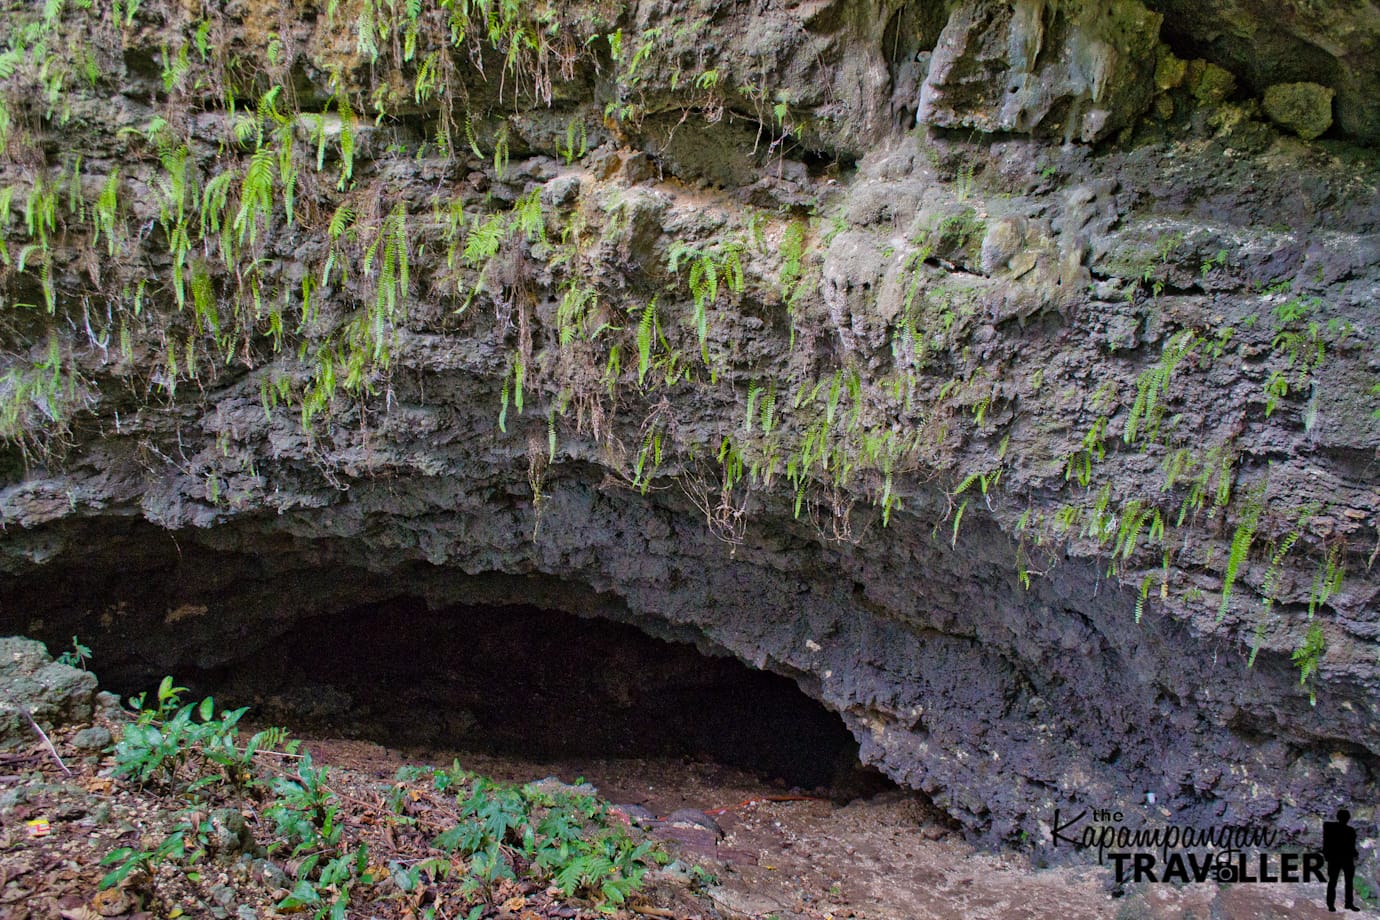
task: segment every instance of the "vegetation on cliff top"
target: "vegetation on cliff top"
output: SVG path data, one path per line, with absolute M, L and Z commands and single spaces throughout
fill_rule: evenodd
M 464 335 L 480 305 L 492 312 L 501 354 L 491 363 L 499 431 L 524 443 L 537 527 L 547 478 L 567 439 L 590 437 L 630 487 L 644 491 L 678 481 L 723 540 L 741 542 L 755 493 L 788 492 L 794 512 L 831 539 L 858 540 L 874 520 L 885 526 L 920 481 L 942 476 L 948 506 L 934 533 L 956 546 L 966 511 L 1005 490 L 1010 421 L 1019 401 L 1000 373 L 971 354 L 978 298 L 936 276 L 981 248 L 988 228 L 971 206 L 923 229 L 894 254 L 914 277 L 892 326 L 889 362 L 843 353 L 827 360 L 799 335 L 801 312 L 820 290 L 822 253 L 848 225 L 824 207 L 751 208 L 668 242 L 653 265 L 626 266 L 636 208 L 616 194 L 581 195 L 570 170 L 589 165 L 591 139 L 623 141 L 653 112 L 712 124 L 730 103 L 755 122 L 765 150 L 782 152 L 814 119 L 767 80 L 672 54 L 702 22 L 641 29 L 592 9 L 485 0 L 327 2 L 310 25 L 296 12 L 253 3 L 237 22 L 217 6 L 49 1 L 11 19 L 0 63 L 0 268 L 6 287 L 0 436 L 27 465 L 59 464 L 84 419 L 170 406 L 236 380 L 253 381 L 268 418 L 289 407 L 307 436 L 321 438 L 356 414 L 388 410 L 396 356 L 419 326 Z M 1169 584 L 1176 563 L 1222 573 L 1217 619 L 1228 615 L 1246 566 L 1264 565 L 1255 642 L 1264 636 L 1287 557 L 1308 551 L 1315 569 L 1307 620 L 1335 596 L 1347 563 L 1346 542 L 1310 533 L 1317 503 L 1294 504 L 1269 489 L 1268 473 L 1243 490 L 1233 435 L 1204 437 L 1180 424 L 1171 407 L 1184 375 L 1223 360 L 1236 329 L 1192 323 L 1173 332 L 1127 394 L 1103 387 L 1079 400 L 1083 426 L 1064 462 L 1056 511 L 1029 509 L 1015 522 L 1018 578 L 1028 587 L 1070 541 L 1095 546 L 1114 573 L 1139 587 L 1138 618 L 1151 593 L 1197 603 L 1200 587 Z M 1322 320 L 1317 304 L 1277 287 L 1259 293 L 1275 325 L 1262 414 L 1316 388 L 1322 367 L 1350 330 Z M 1134 451 L 1163 466 L 1159 493 L 1115 495 L 1105 460 Z M 744 315 L 789 330 L 789 356 L 752 360 L 739 337 Z M 1168 238 L 1127 277 L 1127 296 L 1153 305 L 1176 240 Z M 557 110 L 567 86 L 597 101 L 551 130 L 544 149 L 515 126 Z M 1327 647 L 1322 628 L 1299 625 L 1296 659 L 1306 682 Z M 203 500 L 231 512 L 253 501 L 206 469 Z M 1191 534 L 1205 528 L 1231 534 L 1225 558 L 1187 554 Z M 693 390 L 720 410 L 709 423 L 678 417 L 675 405 Z M 961 467 L 959 446 L 978 439 L 996 442 L 995 465 Z M 121 71 L 149 87 L 148 105 L 121 99 Z M 566 165 L 565 173 L 514 162 L 543 151 Z M 973 181 L 971 168 L 956 179 L 955 201 L 963 205 Z M 1205 279 L 1231 258 L 1225 249 L 1202 264 Z M 876 510 L 854 515 L 860 497 Z M 251 457 L 247 481 L 262 481 Z

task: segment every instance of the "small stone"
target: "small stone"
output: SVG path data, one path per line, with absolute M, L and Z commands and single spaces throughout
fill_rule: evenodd
M 255 872 L 267 886 L 283 889 L 287 887 L 289 881 L 286 874 L 281 868 L 271 861 L 266 859 L 256 859 L 254 863 Z
M 92 726 L 76 733 L 72 739 L 73 746 L 82 751 L 99 751 L 111 744 L 112 736 L 108 729 L 102 726 Z
M 55 808 L 55 816 L 62 821 L 75 821 L 87 815 L 88 811 L 87 800 L 78 799 L 60 804 Z
M 654 877 L 665 880 L 674 884 L 689 885 L 693 877 L 691 867 L 679 858 L 652 873 Z
M 554 207 L 561 207 L 571 204 L 578 198 L 580 191 L 580 180 L 574 176 L 562 176 L 551 180 L 543 186 L 541 193 L 542 203 Z
M 642 806 L 634 804 L 619 804 L 612 806 L 612 811 L 625 817 L 630 825 L 645 827 L 656 821 L 656 816 L 648 809 Z
M 228 853 L 240 852 L 245 848 L 247 843 L 252 843 L 252 838 L 247 831 L 245 819 L 239 811 L 228 808 L 214 810 L 210 815 L 212 845 L 217 850 Z
M 1264 109 L 1269 118 L 1279 125 L 1292 131 L 1307 140 L 1316 138 L 1325 132 L 1332 124 L 1332 103 L 1335 93 L 1332 88 L 1309 82 L 1275 84 L 1268 88 L 1264 95 Z
M 1108 319 L 1106 326 L 1106 345 L 1111 351 L 1135 349 L 1139 343 L 1138 336 L 1139 320 L 1136 316 L 1116 315 Z
M 1188 82 L 1193 96 L 1200 104 L 1214 104 L 1224 102 L 1235 89 L 1235 78 L 1233 74 L 1220 66 L 1203 60 L 1193 60 L 1188 67 Z
M 1038 133 L 1091 142 L 1133 123 L 1150 102 L 1162 16 L 1135 0 L 1111 0 L 1096 4 L 1054 5 L 1042 13 L 1041 3 L 1006 3 L 999 0 L 964 0 L 954 6 L 933 50 L 917 104 L 917 123 L 949 128 L 968 127 L 987 132 Z
M 26 742 L 32 731 L 28 719 L 29 715 L 39 724 L 50 728 L 90 720 L 97 683 L 95 676 L 89 672 L 52 661 L 42 643 L 20 637 L 0 638 L 0 698 L 6 705 L 0 705 L 0 747 Z
M 620 169 L 620 176 L 630 184 L 635 184 L 652 179 L 656 176 L 656 168 L 650 157 L 644 152 L 639 151 L 630 155 L 624 160 Z
M 616 151 L 610 148 L 605 148 L 596 151 L 592 154 L 588 162 L 590 171 L 596 179 L 605 181 L 612 178 L 621 166 L 621 159 Z
M 710 831 L 718 837 L 723 837 L 724 833 L 716 821 L 703 812 L 693 809 L 681 809 L 671 813 L 663 823 L 674 826 L 679 825 L 695 827 Z

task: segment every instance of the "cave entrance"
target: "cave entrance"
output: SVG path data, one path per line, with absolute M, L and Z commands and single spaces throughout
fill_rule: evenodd
M 421 598 L 398 598 L 303 621 L 269 645 L 217 669 L 187 676 L 194 691 L 214 694 L 222 705 L 249 705 L 255 721 L 283 724 L 297 731 L 363 739 L 398 748 L 448 750 L 533 759 L 608 758 L 700 758 L 755 773 L 764 780 L 808 790 L 854 788 L 871 772 L 877 786 L 881 774 L 859 769 L 857 745 L 837 715 L 808 697 L 789 678 L 751 669 L 732 657 L 708 657 L 691 645 L 658 640 L 628 625 L 527 606 L 453 606 L 433 609 Z

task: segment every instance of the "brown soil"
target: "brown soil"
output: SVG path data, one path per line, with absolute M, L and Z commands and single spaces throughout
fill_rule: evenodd
M 662 817 L 684 808 L 713 813 L 724 837 L 661 828 L 654 832 L 673 850 L 717 876 L 719 884 L 708 889 L 708 908 L 727 917 L 790 920 L 925 920 L 945 918 L 1117 918 L 1121 920 L 1320 918 L 1326 915 L 1323 885 L 1204 886 L 1143 885 L 1113 897 L 1111 871 L 1095 866 L 1036 869 L 1023 853 L 984 853 L 964 842 L 939 812 L 915 794 L 894 790 L 840 805 L 827 800 L 770 801 L 791 792 L 748 773 L 712 763 L 662 759 L 519 760 L 484 755 L 429 751 L 400 752 L 355 741 L 312 741 L 309 746 L 327 760 L 383 774 L 406 762 L 448 763 L 455 756 L 468 768 L 497 779 L 524 782 L 549 776 L 593 783 L 610 802 L 639 805 Z
M 923 920 L 931 918 L 1208 918 L 1322 917 L 1322 886 L 1147 886 L 1114 899 L 1106 870 L 1091 866 L 1036 870 L 1022 854 L 975 852 L 919 796 L 894 790 L 841 805 L 819 798 L 788 799 L 789 791 L 763 782 L 750 774 L 711 763 L 661 759 L 528 761 L 436 751 L 399 752 L 366 742 L 309 738 L 304 748 L 332 767 L 331 786 L 345 802 L 366 806 L 388 788 L 398 767 L 408 763 L 448 764 L 455 757 L 468 768 L 500 780 L 529 781 L 551 776 L 594 783 L 604 798 L 663 817 L 684 809 L 710 813 L 723 834 L 687 823 L 654 825 L 652 832 L 672 850 L 718 880 L 703 887 L 668 876 L 650 886 L 646 897 L 614 917 L 749 918 L 756 920 Z M 141 794 L 102 775 L 111 764 L 108 756 L 83 756 L 71 746 L 73 728 L 53 735 L 72 776 L 66 776 L 39 742 L 0 761 L 0 920 L 186 917 L 278 917 L 272 905 L 283 893 L 246 858 L 206 860 L 193 870 L 167 864 L 137 886 L 98 893 L 102 856 L 119 846 L 153 845 L 174 823 L 177 803 Z M 597 912 L 529 886 L 512 892 L 527 902 L 522 911 L 489 910 L 484 917 L 599 917 Z M 400 917 L 398 902 L 355 902 L 350 917 Z M 363 834 L 371 822 L 366 809 L 347 820 Z M 48 819 L 49 833 L 35 837 L 30 821 Z M 253 830 L 257 818 L 249 807 L 245 814 Z

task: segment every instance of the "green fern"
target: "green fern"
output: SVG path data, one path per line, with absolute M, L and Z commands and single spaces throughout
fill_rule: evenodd
M 232 224 L 239 245 L 252 247 L 255 243 L 261 228 L 265 228 L 272 219 L 273 205 L 275 158 L 272 148 L 260 147 L 252 156 L 241 182 L 240 191 L 240 205 Z
M 760 383 L 754 382 L 749 385 L 747 396 L 747 403 L 744 424 L 744 430 L 749 433 L 752 431 L 755 422 L 757 401 L 762 392 L 762 387 Z
M 1302 512 L 1296 526 L 1280 543 L 1272 556 L 1261 586 L 1261 593 L 1264 599 L 1264 613 L 1268 614 L 1275 602 L 1274 593 L 1283 565 L 1284 560 L 1302 536 L 1303 531 L 1312 515 L 1318 509 L 1315 504 Z
M 356 116 L 345 92 L 337 91 L 333 98 L 340 123 L 339 147 L 341 160 L 341 167 L 336 189 L 343 191 L 352 183 L 355 149 L 355 136 L 354 131 Z
M 658 324 L 657 309 L 657 298 L 653 297 L 644 308 L 637 329 L 636 340 L 638 355 L 638 382 L 639 386 L 643 385 L 645 376 L 651 366 L 651 359 L 652 347 Z
M 498 425 L 501 432 L 506 433 L 506 416 L 510 400 L 509 377 L 505 374 L 501 388 L 501 402 L 500 411 L 498 417 Z
M 512 214 L 514 228 L 529 242 L 546 242 L 545 219 L 541 204 L 539 188 L 534 188 L 517 199 L 513 207 Z
M 597 293 L 591 288 L 584 287 L 573 282 L 566 287 L 557 310 L 558 337 L 561 347 L 569 347 L 578 338 L 583 336 L 585 319 L 591 309 L 596 306 L 598 299 Z
M 955 515 L 952 527 L 951 542 L 951 549 L 956 548 L 956 543 L 959 532 L 962 519 L 968 503 L 968 499 L 965 499 L 959 506 Z
M 371 319 L 372 360 L 382 362 L 390 332 L 396 324 L 401 306 L 405 301 L 410 284 L 409 242 L 406 225 L 406 202 L 399 200 L 381 223 L 376 237 L 366 251 L 363 263 L 365 275 L 372 274 L 376 258 L 378 262 L 378 276 Z
M 1310 592 L 1308 614 L 1310 618 L 1340 589 L 1344 578 L 1343 548 L 1345 544 L 1337 543 L 1332 546 L 1321 563 L 1315 576 Z
M 1168 394 L 1175 372 L 1184 359 L 1196 348 L 1200 341 L 1195 331 L 1190 328 L 1180 331 L 1165 344 L 1159 361 L 1140 375 L 1137 381 L 1137 393 L 1123 432 L 1123 440 L 1129 444 L 1135 443 L 1140 435 L 1154 439 L 1163 412 L 1162 401 Z
M 649 490 L 650 484 L 663 460 L 663 437 L 659 428 L 654 424 L 644 437 L 634 468 L 634 486 L 644 494 Z
M 603 376 L 601 380 L 611 400 L 614 396 L 617 384 L 622 372 L 621 355 L 621 348 L 616 342 L 610 348 L 605 364 Z
M 218 337 L 220 333 L 220 322 L 210 275 L 202 261 L 197 259 L 190 264 L 190 282 L 195 320 L 198 331 Z
M 761 405 L 761 428 L 764 435 L 770 436 L 775 428 L 776 418 L 776 385 L 773 381 L 768 386 Z
M 1158 511 L 1152 507 L 1148 506 L 1139 499 L 1132 499 L 1124 505 L 1119 516 L 1119 525 L 1112 552 L 1113 561 L 1119 556 L 1123 563 L 1129 561 L 1136 548 L 1142 532 L 1149 523 L 1158 516 Z
M 484 265 L 497 254 L 506 235 L 506 222 L 502 214 L 493 214 L 481 221 L 477 216 L 463 248 L 462 258 L 469 267 L 474 268 Z
M 106 180 L 97 199 L 93 213 L 94 221 L 93 245 L 97 244 L 102 236 L 106 238 L 108 256 L 114 257 L 120 241 L 117 236 L 118 206 L 118 169 L 113 169 Z
M 1154 575 L 1148 574 L 1142 578 L 1139 588 L 1134 610 L 1134 620 L 1136 624 L 1140 624 L 1143 614 L 1151 583 Z
M 1328 646 L 1320 622 L 1314 621 L 1310 626 L 1301 645 L 1292 654 L 1292 660 L 1300 669 L 1300 684 L 1309 688 L 1310 703 L 1316 704 L 1316 695 L 1314 689 L 1308 683 L 1311 677 L 1317 673 L 1320 661 Z
M 507 125 L 505 124 L 500 129 L 494 145 L 493 164 L 495 177 L 501 181 L 509 163 L 509 147 Z
M 1221 601 L 1216 620 L 1220 622 L 1227 613 L 1231 592 L 1243 563 L 1247 558 L 1261 516 L 1261 504 L 1257 501 L 1250 501 L 1234 532 L 1223 581 Z

